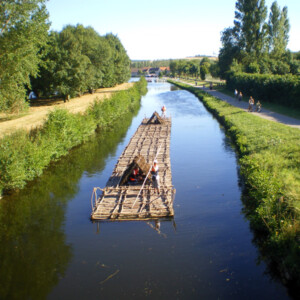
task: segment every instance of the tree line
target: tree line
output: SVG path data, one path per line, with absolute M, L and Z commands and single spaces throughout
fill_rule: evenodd
M 115 86 L 117 84 L 125 82 L 130 78 L 130 60 L 125 49 L 117 36 L 110 33 L 102 37 L 91 27 L 67 25 L 61 32 L 50 31 L 49 17 L 45 4 L 46 0 L 3 0 L 0 7 L 0 111 L 20 111 L 27 107 L 28 94 L 31 89 L 40 97 L 46 97 L 57 96 L 67 98 L 80 95 L 87 91 L 92 92 L 98 88 Z
M 170 62 L 170 69 L 172 76 L 190 76 L 204 80 L 206 79 L 206 76 L 210 74 L 213 77 L 218 77 L 219 75 L 219 69 L 217 61 L 205 57 L 200 60 L 199 59 L 191 60 L 182 59 L 180 60 L 174 60 Z
M 235 6 L 235 12 L 234 25 L 225 29 L 222 33 L 221 39 L 222 45 L 219 55 L 219 65 L 221 77 L 226 78 L 228 72 L 239 72 L 283 75 L 290 74 L 294 75 L 299 73 L 300 62 L 299 59 L 299 53 L 294 54 L 287 50 L 290 26 L 288 16 L 288 9 L 286 6 L 281 9 L 278 5 L 277 1 L 274 1 L 271 6 L 268 21 L 267 19 L 268 9 L 265 4 L 265 0 L 237 0 Z
M 149 67 L 153 68 L 164 67 L 168 67 L 170 63 L 171 60 L 169 59 L 165 59 L 167 60 L 132 60 L 131 63 L 131 68 L 145 68 Z

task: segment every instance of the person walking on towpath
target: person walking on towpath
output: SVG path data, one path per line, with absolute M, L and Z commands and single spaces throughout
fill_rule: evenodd
M 256 112 L 260 112 L 261 110 L 261 106 L 262 106 L 260 102 L 261 101 L 257 101 L 256 106 Z
M 254 104 L 254 98 L 253 100 L 252 96 L 250 96 L 249 101 L 248 112 L 253 112 Z
M 234 94 L 235 98 L 238 98 L 238 93 L 237 89 L 235 89 Z
M 243 96 L 241 91 L 238 96 L 238 101 L 242 101 L 242 98 Z
M 151 170 L 152 180 L 154 191 L 155 194 L 156 190 L 159 195 L 160 193 L 159 176 L 158 172 L 159 170 L 158 163 L 157 165 L 157 160 L 154 160 L 153 165 Z
M 261 113 L 256 115 L 258 115 L 262 118 L 272 121 L 287 125 L 288 126 L 300 129 L 300 119 L 295 118 L 284 115 L 264 108 L 264 110 L 259 112 Z M 248 107 L 248 103 L 242 100 L 243 95 L 241 91 L 239 94 L 239 101 L 235 101 L 234 97 L 233 96 L 229 96 L 216 90 L 210 91 L 209 89 L 205 89 L 205 93 L 206 92 L 219 99 L 226 102 L 231 105 L 242 109 L 247 112 Z

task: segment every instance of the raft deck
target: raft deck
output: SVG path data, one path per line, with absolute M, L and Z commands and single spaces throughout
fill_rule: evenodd
M 169 152 L 170 150 L 171 118 L 164 118 L 162 124 L 148 124 L 149 119 L 145 118 L 142 122 L 119 158 L 111 176 L 108 181 L 105 189 L 94 188 L 92 198 L 92 209 L 91 220 L 145 220 L 169 217 L 174 216 L 173 203 L 175 194 L 175 190 L 172 184 L 172 178 Z M 133 160 L 137 155 L 142 155 L 146 162 L 151 166 L 156 158 L 159 167 L 160 187 L 160 194 L 155 193 L 151 183 L 147 183 L 136 185 L 119 185 L 124 173 Z M 98 197 L 98 190 L 102 190 L 102 194 Z

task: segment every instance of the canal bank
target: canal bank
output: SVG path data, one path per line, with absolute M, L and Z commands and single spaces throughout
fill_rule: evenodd
M 175 84 L 194 93 L 217 118 L 224 125 L 235 144 L 239 153 L 239 163 L 241 167 L 241 173 L 244 177 L 247 188 L 247 195 L 243 199 L 252 228 L 260 235 L 259 246 L 262 252 L 279 274 L 279 278 L 286 284 L 296 287 L 300 286 L 299 277 L 299 241 L 297 237 L 299 233 L 299 213 L 300 185 L 297 166 L 300 162 L 300 134 L 298 128 L 290 128 L 284 125 L 269 121 L 263 120 L 213 97 L 200 89 L 182 83 L 171 81 Z
M 114 130 L 104 135 L 94 136 L 91 141 L 72 150 L 69 155 L 58 162 L 35 182 L 9 199 L 5 197 L 0 210 L 1 223 L 8 226 L 0 228 L 1 249 L 1 293 L 0 298 L 11 299 L 21 295 L 23 299 L 37 297 L 51 299 L 237 299 L 290 299 L 288 292 L 274 277 L 263 260 L 258 264 L 260 257 L 257 247 L 251 242 L 254 238 L 243 210 L 236 152 L 224 130 L 196 97 L 190 93 L 166 83 L 148 83 L 148 94 L 142 98 L 140 111 L 117 122 Z M 164 103 L 167 108 L 167 116 L 172 116 L 172 126 L 170 150 L 170 159 L 172 163 L 172 182 L 177 191 L 174 203 L 174 218 L 169 221 L 153 222 L 104 222 L 90 223 L 90 202 L 91 192 L 94 186 L 104 187 L 118 159 L 144 117 L 160 109 Z
M 146 82 L 144 78 L 125 91 L 120 91 L 104 101 L 101 100 L 96 97 L 83 113 L 73 113 L 65 109 L 58 108 L 48 113 L 47 119 L 40 128 L 36 128 L 29 132 L 26 130 L 18 130 L 11 134 L 5 136 L 1 139 L 0 150 L 0 195 L 4 192 L 8 192 L 17 189 L 21 189 L 31 180 L 41 175 L 46 167 L 52 162 L 67 154 L 70 149 L 85 142 L 97 131 L 103 131 L 111 128 L 116 120 L 138 106 L 141 96 L 146 93 Z

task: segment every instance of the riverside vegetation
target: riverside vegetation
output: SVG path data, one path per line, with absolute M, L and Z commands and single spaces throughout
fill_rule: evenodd
M 278 274 L 285 284 L 300 286 L 299 220 L 300 202 L 300 176 L 299 172 L 300 162 L 300 130 L 257 117 L 216 98 L 194 87 L 181 83 L 175 82 L 170 80 L 170 82 L 195 94 L 226 128 L 228 134 L 232 137 L 239 155 L 240 172 L 247 187 L 243 197 L 245 214 L 250 221 L 251 228 L 257 233 L 256 242 L 261 251 L 261 255 Z
M 134 108 L 125 114 L 113 124 L 113 130 L 106 130 L 92 136 L 88 142 L 72 149 L 68 154 L 44 170 L 43 174 L 25 186 L 21 193 L 14 193 L 9 197 L 4 197 L 0 202 L 0 245 L 0 255 L 1 261 L 0 276 L 0 299 L 45 299 L 66 271 L 71 262 L 74 255 L 74 247 L 67 242 L 66 234 L 64 230 L 66 208 L 70 199 L 73 199 L 77 192 L 80 179 L 85 172 L 89 176 L 105 166 L 107 157 L 114 154 L 121 139 L 125 137 L 133 117 L 137 115 L 140 107 L 139 102 Z M 55 191 L 55 197 L 50 191 Z
M 84 114 L 73 114 L 63 109 L 58 109 L 50 113 L 43 127 L 30 132 L 23 131 L 18 131 L 1 139 L 0 150 L 0 195 L 10 190 L 23 188 L 27 182 L 42 174 L 44 169 L 48 166 L 51 161 L 57 160 L 62 156 L 67 154 L 70 149 L 88 140 L 91 135 L 97 130 L 102 131 L 107 130 L 119 118 L 135 108 L 139 103 L 141 96 L 145 94 L 147 90 L 147 83 L 145 79 L 141 77 L 140 81 L 135 83 L 133 87 L 125 91 L 121 91 L 115 94 L 111 97 L 102 101 L 96 99 L 95 101 Z

